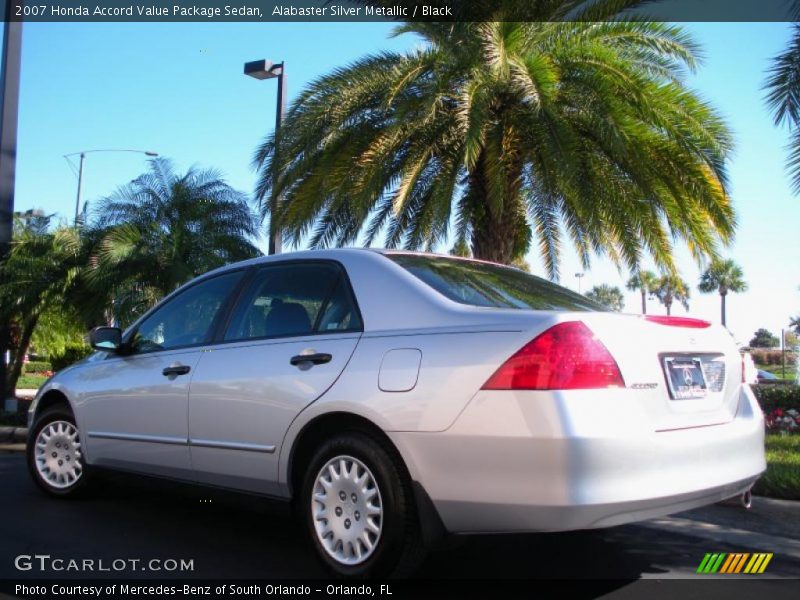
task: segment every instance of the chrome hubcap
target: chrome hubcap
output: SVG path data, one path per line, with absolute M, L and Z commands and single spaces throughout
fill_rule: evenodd
M 380 491 L 370 470 L 358 459 L 348 456 L 337 456 L 326 463 L 317 475 L 310 507 L 318 540 L 329 555 L 340 564 L 356 565 L 365 561 L 373 554 L 381 536 L 383 511 Z
M 37 471 L 43 480 L 56 489 L 64 489 L 74 485 L 80 478 L 83 472 L 81 446 L 78 432 L 74 425 L 66 421 L 53 421 L 45 426 L 39 433 L 35 442 L 35 463 Z

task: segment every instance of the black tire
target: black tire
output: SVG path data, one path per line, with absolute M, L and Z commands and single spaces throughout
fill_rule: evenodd
M 364 578 L 405 577 L 413 573 L 424 558 L 425 552 L 421 537 L 419 522 L 409 477 L 400 457 L 394 449 L 383 441 L 364 432 L 354 431 L 340 434 L 322 443 L 313 456 L 304 473 L 299 509 L 312 544 L 324 565 L 337 577 L 360 579 Z M 330 555 L 321 542 L 317 533 L 313 510 L 322 504 L 311 503 L 318 475 L 330 460 L 340 456 L 353 457 L 369 468 L 380 494 L 382 510 L 380 535 L 371 554 L 363 562 L 353 565 L 344 564 Z
M 61 498 L 73 498 L 84 494 L 88 490 L 89 470 L 83 460 L 82 447 L 73 445 L 66 447 L 52 448 L 53 452 L 62 453 L 57 458 L 66 462 L 68 456 L 70 462 L 76 460 L 76 452 L 80 453 L 77 457 L 81 466 L 80 474 L 71 482 L 67 476 L 61 486 L 52 483 L 42 475 L 37 467 L 37 442 L 42 431 L 52 424 L 56 426 L 60 423 L 70 424 L 77 431 L 78 429 L 73 415 L 69 407 L 65 405 L 57 405 L 44 410 L 36 420 L 30 433 L 26 449 L 27 462 L 30 473 L 34 481 L 40 489 L 50 496 Z M 80 433 L 76 439 L 79 445 L 81 442 Z

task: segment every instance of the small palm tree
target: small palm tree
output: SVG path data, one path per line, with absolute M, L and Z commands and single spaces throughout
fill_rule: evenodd
M 742 268 L 730 259 L 713 261 L 706 271 L 702 274 L 698 288 L 703 293 L 708 293 L 719 292 L 721 299 L 721 322 L 724 327 L 726 324 L 726 298 L 729 292 L 737 293 L 746 291 L 748 286 L 743 278 Z
M 674 302 L 678 301 L 687 311 L 689 307 L 688 301 L 690 296 L 689 284 L 676 275 L 671 275 L 667 274 L 659 278 L 653 293 L 666 308 L 667 315 L 671 315 L 671 308 Z
M 160 158 L 150 161 L 150 170 L 99 203 L 91 226 L 102 233 L 97 247 L 95 268 L 90 273 L 96 289 L 112 290 L 114 318 L 128 321 L 181 284 L 202 273 L 230 262 L 251 258 L 261 254 L 252 241 L 257 234 L 257 217 L 248 204 L 248 196 L 231 188 L 217 171 L 192 169 L 182 174 L 175 173 L 169 160 Z
M 790 327 L 794 332 L 796 335 L 800 335 L 800 315 L 793 317 L 790 320 Z
M 622 292 L 619 287 L 606 284 L 602 284 L 594 287 L 585 294 L 587 297 L 609 308 L 614 311 L 620 312 L 624 307 L 624 297 Z
M 91 245 L 78 229 L 71 227 L 61 227 L 49 232 L 46 228 L 18 230 L 8 256 L 0 268 L 0 319 L 12 323 L 14 334 L 13 346 L 4 384 L 6 397 L 13 396 L 32 337 L 43 314 L 54 307 L 61 307 L 65 314 L 74 314 L 73 305 L 82 307 L 81 315 L 88 319 L 98 316 L 96 302 L 85 301 L 89 296 L 84 268 L 88 264 Z
M 735 227 L 734 210 L 726 191 L 725 161 L 731 146 L 730 132 L 718 113 L 681 82 L 686 71 L 694 69 L 696 46 L 679 26 L 610 19 L 640 0 L 578 0 L 574 2 L 532 2 L 530 22 L 406 23 L 396 32 L 420 35 L 424 44 L 406 53 L 385 52 L 368 56 L 313 81 L 295 100 L 277 137 L 271 134 L 256 151 L 255 164 L 259 170 L 257 193 L 264 217 L 276 219 L 289 241 L 317 247 L 372 242 L 382 235 L 386 246 L 430 249 L 454 234 L 456 246 L 466 242 L 475 258 L 510 264 L 535 244 L 550 276 L 556 279 L 562 244 L 571 241 L 586 268 L 595 251 L 633 269 L 645 253 L 666 270 L 674 269 L 672 240 L 686 241 L 696 258 L 716 254 L 716 245 L 729 239 Z M 509 0 L 492 1 L 499 17 Z
M 659 278 L 652 272 L 648 270 L 638 270 L 628 281 L 626 286 L 628 290 L 634 291 L 639 290 L 641 294 L 641 300 L 642 314 L 647 314 L 647 295 L 653 293 L 658 284 Z

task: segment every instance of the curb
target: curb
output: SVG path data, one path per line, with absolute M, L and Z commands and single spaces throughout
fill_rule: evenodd
M 26 442 L 28 435 L 28 429 L 24 427 L 20 427 L 0 426 L 0 444 L 17 444 Z
M 0 444 L 0 453 L 24 453 L 26 449 L 26 445 L 22 443 L 17 443 L 15 444 Z

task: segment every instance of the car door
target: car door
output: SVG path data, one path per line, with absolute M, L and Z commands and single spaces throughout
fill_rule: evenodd
M 363 329 L 360 317 L 343 267 L 331 261 L 295 262 L 266 265 L 258 270 L 240 297 L 219 344 L 201 356 L 191 383 L 189 406 L 189 432 L 192 463 L 198 480 L 205 483 L 277 495 L 278 454 L 286 431 L 297 414 L 332 386 L 352 355 Z
M 85 366 L 79 373 L 81 393 L 75 401 L 85 436 L 88 457 L 92 464 L 182 478 L 191 478 L 187 420 L 189 383 L 198 360 L 219 323 L 232 292 L 242 279 L 244 271 L 239 270 L 208 278 L 188 286 L 156 308 L 131 330 L 127 333 L 122 354 L 114 354 Z

